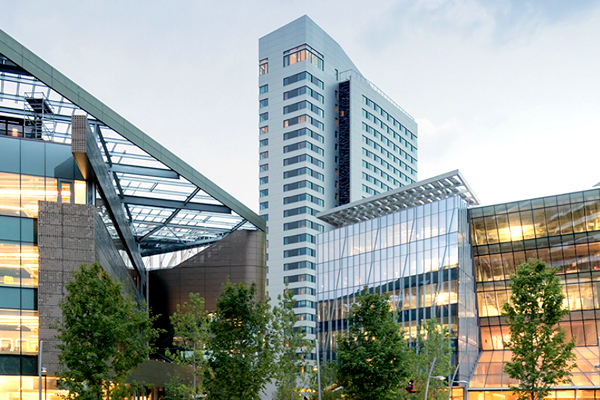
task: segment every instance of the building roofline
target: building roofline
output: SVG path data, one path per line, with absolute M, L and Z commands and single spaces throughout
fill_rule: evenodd
M 393 213 L 405 209 L 455 196 L 459 196 L 470 206 L 480 205 L 479 200 L 459 170 L 455 170 L 377 195 L 363 199 L 317 214 L 318 218 L 332 225 L 339 227 L 348 225 Z
M 183 177 L 207 193 L 261 230 L 266 231 L 266 221 L 242 203 L 188 164 L 92 95 L 64 75 L 5 32 L 0 29 L 0 53 L 33 76 L 103 123 Z

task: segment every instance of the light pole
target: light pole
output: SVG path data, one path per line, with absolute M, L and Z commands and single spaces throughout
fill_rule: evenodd
M 460 363 L 459 363 L 456 368 L 449 385 L 449 391 L 448 400 L 451 400 L 451 396 L 454 384 L 454 383 L 461 384 L 467 384 L 470 382 L 462 380 L 456 381 L 455 382 L 456 375 L 458 371 Z
M 428 376 L 427 380 L 425 393 L 424 400 L 427 400 L 428 391 L 429 387 L 429 383 L 432 378 L 438 380 L 445 380 L 446 378 L 447 377 L 439 376 L 431 376 L 432 373 L 436 362 L 437 361 L 437 357 L 434 357 L 432 363 Z

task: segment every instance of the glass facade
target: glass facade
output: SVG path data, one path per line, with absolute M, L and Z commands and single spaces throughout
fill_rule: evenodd
M 600 303 L 599 299 L 600 277 L 600 188 L 586 191 L 469 209 L 481 336 L 481 347 L 483 351 L 470 384 L 470 388 L 506 388 L 510 381 L 503 371 L 503 364 L 510 359 L 510 351 L 504 350 L 502 342 L 508 338 L 509 330 L 500 316 L 502 306 L 510 299 L 509 276 L 515 272 L 517 266 L 527 261 L 540 259 L 550 266 L 559 268 L 558 272 L 565 296 L 564 305 L 571 311 L 559 324 L 566 332 L 568 341 L 574 337 L 576 345 L 577 365 L 572 374 L 573 386 L 586 387 L 600 386 L 600 377 L 594 365 L 598 363 L 598 336 L 600 332 Z M 577 398 L 594 398 L 593 391 L 578 390 Z M 572 391 L 556 391 L 557 398 L 574 398 Z
M 87 186 L 80 173 L 73 158 L 70 145 L 33 140 L 21 139 L 21 134 L 14 137 L 0 137 L 0 149 L 2 153 L 0 160 L 0 366 L 0 399 L 38 398 L 38 384 L 37 371 L 39 336 L 38 297 L 37 293 L 39 257 L 37 243 L 37 222 L 39 201 L 86 204 Z M 61 391 L 57 389 L 56 378 L 45 376 L 42 383 L 45 398 L 49 400 L 58 399 Z
M 337 335 L 347 327 L 346 320 L 352 304 L 365 285 L 371 290 L 390 294 L 393 308 L 398 314 L 398 318 L 408 340 L 414 338 L 424 321 L 433 318 L 442 326 L 448 328 L 455 351 L 454 363 L 460 362 L 460 380 L 468 377 L 479 352 L 478 333 L 475 306 L 475 297 L 467 216 L 467 204 L 460 197 L 455 196 L 410 208 L 346 226 L 318 235 L 317 242 L 317 290 L 320 352 L 324 359 L 334 358 Z

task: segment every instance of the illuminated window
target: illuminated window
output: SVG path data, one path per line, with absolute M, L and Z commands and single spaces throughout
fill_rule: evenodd
M 304 61 L 308 61 L 309 63 L 322 70 L 324 70 L 324 64 L 323 55 L 311 47 L 305 44 L 291 49 L 284 52 L 283 65 L 285 67 Z
M 260 128 L 260 134 L 264 134 L 268 133 L 269 129 L 268 126 L 264 126 Z
M 259 75 L 264 75 L 268 73 L 268 59 L 264 59 L 259 62 Z

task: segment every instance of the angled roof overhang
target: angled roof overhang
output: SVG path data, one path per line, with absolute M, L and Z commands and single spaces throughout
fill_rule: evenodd
M 196 246 L 205 246 L 238 229 L 253 229 L 266 230 L 266 221 L 203 175 L 33 53 L 0 29 L 0 113 L 25 118 L 40 118 L 42 129 L 39 139 L 71 144 L 71 118 L 77 114 L 87 114 L 87 119 L 130 228 L 143 256 L 186 249 Z
M 459 195 L 470 207 L 480 204 L 478 199 L 458 169 L 450 172 L 424 180 L 383 193 L 357 201 L 320 213 L 316 216 L 326 222 L 337 227 L 345 226 L 390 214 L 405 209 L 410 208 Z

